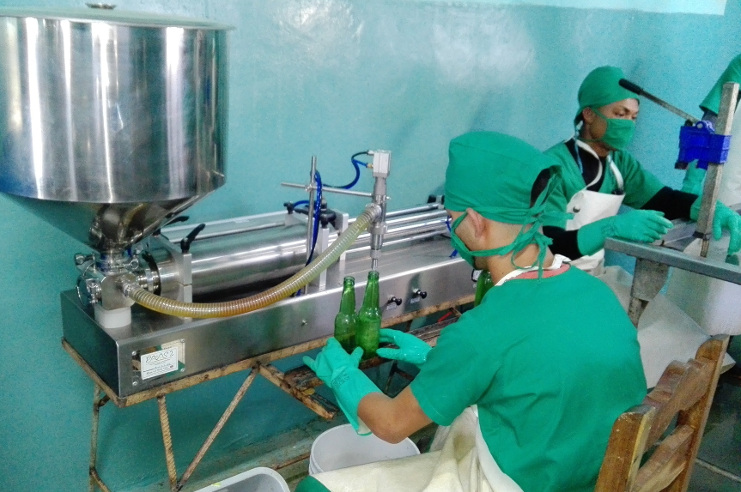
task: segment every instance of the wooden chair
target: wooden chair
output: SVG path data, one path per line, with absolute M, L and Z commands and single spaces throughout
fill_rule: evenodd
M 655 388 L 647 395 L 642 404 L 631 409 L 618 417 L 612 429 L 603 463 L 599 474 L 595 492 L 610 492 L 687 491 L 691 475 L 717 384 L 729 337 L 719 336 L 708 340 L 699 348 L 694 359 L 690 359 L 687 363 L 673 362 L 668 366 Z M 676 418 L 676 424 L 669 433 L 666 431 Z

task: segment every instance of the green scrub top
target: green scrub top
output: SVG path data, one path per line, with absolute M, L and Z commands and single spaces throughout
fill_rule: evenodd
M 464 314 L 458 322 L 445 328 L 410 388 L 426 415 L 439 425 L 449 425 L 468 406 L 477 404 L 482 434 L 496 462 L 525 492 L 572 491 L 593 491 L 613 423 L 620 414 L 643 400 L 646 390 L 636 331 L 613 293 L 602 281 L 573 267 L 560 275 L 539 279 L 513 279 L 488 291 L 480 305 Z
M 664 185 L 652 174 L 644 169 L 638 161 L 626 151 L 612 151 L 612 158 L 623 178 L 625 195 L 623 204 L 635 208 L 640 208 L 648 202 Z M 562 164 L 562 180 L 550 196 L 547 210 L 551 211 L 566 212 L 568 203 L 575 194 L 585 188 L 586 184 L 582 176 L 578 166 L 566 145 L 562 142 L 545 151 L 545 153 L 558 159 Z M 611 193 L 618 188 L 614 175 L 609 169 L 603 170 L 605 176 L 599 191 L 603 193 Z M 557 222 L 546 220 L 543 225 L 565 228 L 567 219 L 562 219 Z

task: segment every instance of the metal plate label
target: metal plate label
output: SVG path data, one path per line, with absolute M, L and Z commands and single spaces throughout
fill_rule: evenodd
M 144 380 L 172 372 L 178 371 L 178 346 L 172 346 L 165 349 L 142 355 L 141 356 L 141 379 Z

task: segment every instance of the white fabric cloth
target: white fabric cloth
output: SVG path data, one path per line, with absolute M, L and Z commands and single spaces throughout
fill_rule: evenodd
M 646 307 L 637 326 L 640 351 L 648 388 L 654 387 L 670 362 L 674 360 L 685 362 L 695 356 L 697 350 L 709 337 L 693 319 L 664 295 L 658 294 Z M 603 274 L 598 276 L 613 290 L 627 312 L 631 292 L 632 276 L 622 268 L 616 266 L 606 267 Z M 732 358 L 726 354 L 723 366 L 728 369 L 734 362 Z
M 697 322 L 705 333 L 709 335 L 725 334 L 730 335 L 741 335 L 741 285 L 728 282 L 679 269 L 673 269 L 667 288 L 667 297 L 677 304 L 682 306 L 685 312 Z M 727 236 L 718 241 L 711 241 L 710 246 L 709 258 L 725 258 L 729 240 Z M 700 257 L 701 239 L 696 239 L 684 251 L 688 256 Z
M 601 178 L 602 170 L 600 171 L 594 180 L 573 196 L 567 205 L 567 212 L 574 216 L 566 222 L 565 231 L 577 230 L 584 226 L 605 218 L 611 217 L 617 214 L 624 199 L 624 194 L 615 194 L 596 192 L 586 189 Z M 600 272 L 604 261 L 604 248 L 591 255 L 585 255 L 571 262 L 571 264 L 585 271 Z M 618 168 L 610 158 L 609 163 L 611 171 L 614 175 L 620 189 L 623 187 L 623 178 Z M 577 145 L 595 155 L 593 149 L 577 139 Z
M 499 469 L 487 448 L 480 431 L 475 408 L 468 408 L 448 427 L 440 427 L 429 452 L 406 458 L 373 463 L 312 475 L 332 492 L 410 491 L 439 492 L 522 492 L 521 488 Z

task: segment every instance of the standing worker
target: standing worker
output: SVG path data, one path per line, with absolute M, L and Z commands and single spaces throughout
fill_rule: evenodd
M 741 307 L 737 301 L 741 296 L 741 285 L 736 284 L 682 270 L 675 270 L 669 280 L 667 290 L 667 297 L 680 305 L 700 326 L 707 335 L 727 334 L 736 336 L 741 335 Z M 722 174 L 719 188 L 718 199 L 727 205 L 737 207 L 741 202 L 741 111 L 737 108 L 729 108 L 734 114 L 731 133 L 732 136 L 726 162 L 722 167 Z M 720 109 L 722 90 L 725 83 L 732 82 L 741 84 L 741 54 L 737 54 L 729 63 L 700 104 L 700 108 L 703 112 L 703 119 L 715 123 Z M 696 179 L 686 180 L 682 190 L 701 190 L 704 172 L 700 171 Z M 689 255 L 699 256 L 700 245 L 698 240 L 686 246 L 684 252 Z M 734 261 L 729 258 L 725 261 Z M 733 355 L 738 359 L 737 353 Z
M 608 271 L 604 269 L 604 241 L 609 237 L 648 243 L 660 239 L 672 226 L 671 220 L 678 218 L 697 220 L 702 199 L 698 194 L 675 190 L 665 186 L 625 149 L 632 139 L 639 110 L 638 95 L 618 85 L 624 74 L 619 67 L 603 66 L 590 71 L 578 90 L 579 109 L 574 119 L 575 136 L 545 151 L 562 163 L 563 180 L 550 196 L 548 210 L 572 213 L 571 219 L 545 220 L 544 233 L 553 239 L 552 250 L 572 259 L 571 264 L 600 277 L 610 285 L 627 309 L 631 279 L 627 272 L 616 267 Z M 709 337 L 696 323 L 665 297 L 659 295 L 648 306 L 639 323 L 639 339 L 646 378 L 650 388 L 655 384 L 668 363 L 675 359 L 684 360 L 693 357 L 698 347 Z M 730 233 L 728 252 L 734 253 L 741 249 L 741 217 L 722 203 L 717 203 L 712 232 L 716 240 L 720 239 L 723 229 Z M 699 191 L 703 173 L 693 165 L 688 169 L 683 189 Z M 622 204 L 632 208 L 628 212 L 617 214 Z
M 362 349 L 348 355 L 333 338 L 314 360 L 303 359 L 332 390 L 349 421 L 359 430 L 365 426 L 383 441 L 398 442 L 432 422 L 452 428 L 441 449 L 414 457 L 353 467 L 308 477 L 298 485 L 297 492 L 366 490 L 513 491 L 593 491 L 613 422 L 620 413 L 641 402 L 646 392 L 635 329 L 612 292 L 603 282 L 563 262 L 563 257 L 551 254 L 541 228 L 547 197 L 559 183 L 559 164 L 517 138 L 490 132 L 467 133 L 451 141 L 445 187 L 445 206 L 453 220 L 451 240 L 463 259 L 475 267 L 488 269 L 495 283 L 478 306 L 444 329 L 433 349 L 412 335 L 394 330 L 383 330 L 383 338 L 399 348 L 379 348 L 378 355 L 417 364 L 421 369 L 410 385 L 394 398 L 386 397 L 358 367 Z

